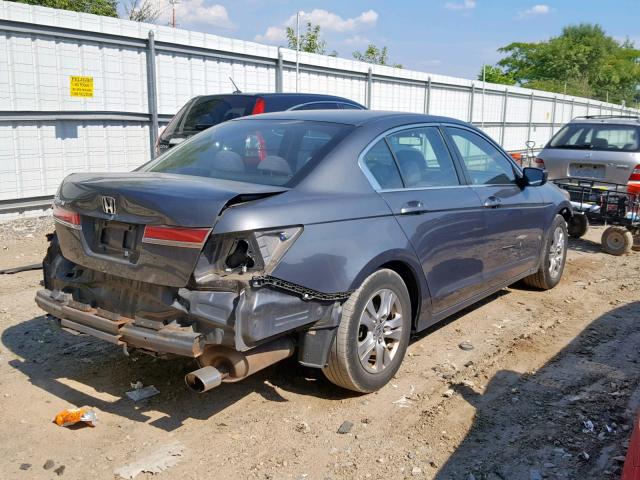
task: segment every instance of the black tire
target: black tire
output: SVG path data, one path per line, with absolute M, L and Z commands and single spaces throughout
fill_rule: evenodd
M 586 215 L 582 213 L 575 213 L 571 218 L 568 224 L 568 233 L 570 237 L 576 238 L 580 238 L 586 234 L 589 228 L 589 224 L 588 219 Z
M 363 393 L 376 391 L 388 383 L 398 370 L 404 357 L 409 340 L 412 314 L 410 298 L 405 283 L 399 275 L 392 270 L 384 269 L 371 274 L 343 305 L 341 321 L 329 354 L 328 366 L 322 371 L 331 382 L 343 388 Z M 388 320 L 379 319 L 380 324 L 369 331 L 367 325 L 361 323 L 361 318 L 365 318 L 364 311 L 369 302 L 375 307 L 377 297 L 381 303 L 384 294 L 389 291 L 395 294 L 394 313 L 388 315 Z M 369 363 L 373 355 L 377 359 L 379 344 L 389 353 L 389 362 L 378 371 L 370 371 L 378 368 L 377 360 L 373 363 Z M 383 336 L 388 321 L 393 323 L 396 319 L 400 330 L 393 336 L 399 337 L 391 340 Z M 369 354 L 363 354 L 368 358 L 361 361 L 358 351 L 359 344 L 363 348 L 367 339 L 374 342 Z M 383 353 L 380 357 L 382 362 L 387 355 Z M 368 319 L 375 318 L 368 314 Z M 398 319 L 398 312 L 402 313 Z M 400 309 L 396 309 L 399 303 Z
M 604 230 L 601 239 L 602 249 L 607 253 L 618 256 L 630 253 L 634 242 L 632 233 L 624 227 L 620 226 L 611 226 Z
M 544 248 L 539 270 L 534 274 L 524 278 L 524 283 L 532 287 L 542 290 L 547 290 L 556 286 L 559 282 L 562 276 L 566 260 L 567 250 L 567 240 L 568 234 L 566 220 L 560 215 L 556 215 L 549 230 L 544 244 Z M 556 250 L 555 261 L 558 268 L 552 268 L 551 261 L 551 250 L 556 238 L 556 231 L 560 232 L 563 237 L 563 242 L 562 251 Z

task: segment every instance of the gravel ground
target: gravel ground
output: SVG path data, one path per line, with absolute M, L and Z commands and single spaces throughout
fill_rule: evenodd
M 0 426 L 0 478 L 114 478 L 116 470 L 137 461 L 150 462 L 148 455 L 155 451 L 161 473 L 140 473 L 136 478 L 203 478 L 316 479 L 387 478 L 536 480 L 541 478 L 592 479 L 619 478 L 634 414 L 640 403 L 638 348 L 640 341 L 639 253 L 617 258 L 601 253 L 598 242 L 602 230 L 594 227 L 584 240 L 572 240 L 565 275 L 560 285 L 547 293 L 514 286 L 504 290 L 413 339 L 401 370 L 392 383 L 373 395 L 356 395 L 334 388 L 318 371 L 301 367 L 292 359 L 267 369 L 242 382 L 197 395 L 184 388 L 183 375 L 195 366 L 186 360 L 158 360 L 145 356 L 125 357 L 120 349 L 101 341 L 60 331 L 35 305 L 32 298 L 40 285 L 41 271 L 0 276 L 0 407 L 6 414 Z M 51 229 L 51 220 L 43 217 L 0 224 L 0 269 L 39 262 L 46 248 L 45 234 Z M 87 405 L 99 416 L 94 428 L 63 428 L 51 423 L 56 413 L 65 408 Z M 136 380 L 159 389 L 160 394 L 135 404 L 125 394 Z M 470 342 L 472 350 L 460 349 L 461 342 Z

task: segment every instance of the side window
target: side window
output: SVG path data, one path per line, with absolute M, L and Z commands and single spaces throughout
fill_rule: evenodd
M 453 128 L 447 128 L 448 133 L 450 134 L 470 177 L 472 184 L 478 185 L 497 184 L 514 184 L 516 180 L 516 176 L 512 164 L 492 145 L 478 134 L 463 129 Z
M 460 183 L 451 157 L 438 128 L 434 127 L 422 127 L 398 132 L 386 137 L 397 160 L 405 186 L 411 188 L 447 186 L 454 186 Z
M 377 142 L 365 155 L 363 159 L 364 165 L 371 175 L 377 182 L 382 189 L 398 189 L 403 187 L 402 181 L 393 157 L 384 139 Z

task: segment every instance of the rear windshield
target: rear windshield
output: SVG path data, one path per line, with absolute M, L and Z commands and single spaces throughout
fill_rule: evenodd
M 256 101 L 255 97 L 239 95 L 227 95 L 223 96 L 216 96 L 196 97 L 189 102 L 178 112 L 164 131 L 162 135 L 162 139 L 167 139 L 174 136 L 192 135 L 222 122 L 250 114 Z
M 583 124 L 573 123 L 565 126 L 553 137 L 548 146 L 552 148 L 581 149 L 590 150 L 635 152 L 640 150 L 640 129 L 636 126 L 632 125 L 596 124 Z
M 245 120 L 223 123 L 194 136 L 151 162 L 141 167 L 139 171 L 161 172 L 223 179 L 277 186 L 293 186 L 319 163 L 332 148 L 348 134 L 354 127 L 350 125 L 320 122 L 284 120 Z

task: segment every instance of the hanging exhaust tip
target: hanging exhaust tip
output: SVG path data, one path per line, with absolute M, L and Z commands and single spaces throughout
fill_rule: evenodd
M 223 375 L 217 368 L 210 366 L 206 366 L 195 371 L 188 373 L 185 377 L 185 382 L 190 389 L 198 393 L 202 393 L 212 389 L 218 386 L 222 383 Z

